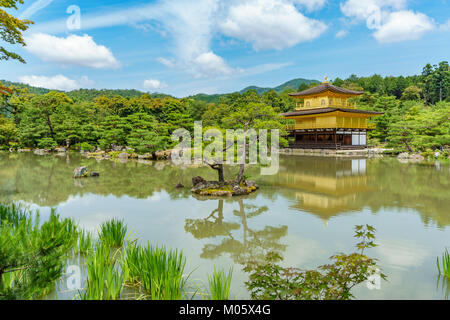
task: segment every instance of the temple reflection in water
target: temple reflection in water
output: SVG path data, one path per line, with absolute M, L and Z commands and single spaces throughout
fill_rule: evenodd
M 331 162 L 329 158 L 313 157 L 295 157 L 296 166 L 292 166 L 288 161 L 285 165 L 281 164 L 279 173 L 277 177 L 276 185 L 285 188 L 289 188 L 295 192 L 295 201 L 291 208 L 309 212 L 321 218 L 326 226 L 331 217 L 339 215 L 353 207 L 361 193 L 369 191 L 367 173 L 367 158 L 355 159 L 338 158 Z

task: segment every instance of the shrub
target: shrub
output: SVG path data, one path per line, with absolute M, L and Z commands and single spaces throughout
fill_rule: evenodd
M 79 144 L 80 149 L 84 151 L 92 151 L 94 148 L 95 147 L 90 144 L 86 142 L 84 142 Z
M 356 226 L 356 232 L 355 237 L 362 240 L 356 246 L 359 251 L 351 254 L 338 254 L 329 258 L 334 262 L 327 265 L 320 266 L 317 270 L 303 270 L 296 268 L 283 268 L 275 263 L 282 258 L 274 253 L 267 254 L 267 263 L 263 265 L 252 263 L 248 263 L 244 270 L 250 273 L 249 280 L 246 285 L 253 299 L 275 300 L 273 299 L 288 300 L 347 300 L 352 298 L 351 289 L 358 284 L 368 280 L 368 278 L 376 273 L 376 260 L 368 257 L 364 254 L 364 250 L 376 246 L 373 242 L 375 229 L 367 225 L 365 226 Z M 381 278 L 385 279 L 385 274 L 380 274 Z
M 38 147 L 42 149 L 54 149 L 57 145 L 57 143 L 51 138 L 43 138 L 38 141 Z

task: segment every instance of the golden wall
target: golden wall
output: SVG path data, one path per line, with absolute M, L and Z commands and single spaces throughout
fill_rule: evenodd
M 351 114 L 339 112 L 335 112 L 328 114 L 324 115 L 304 116 L 300 116 L 289 118 L 295 120 L 295 130 L 308 129 L 329 129 L 340 128 L 363 129 L 371 129 L 375 127 L 371 124 L 368 124 L 367 120 L 368 116 L 363 114 Z M 293 130 L 294 128 L 292 121 L 289 121 L 288 130 Z

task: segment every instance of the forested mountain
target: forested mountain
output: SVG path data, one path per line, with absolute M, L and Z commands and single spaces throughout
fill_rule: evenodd
M 297 78 L 286 82 L 276 87 L 272 88 L 270 88 L 266 87 L 266 88 L 255 86 L 251 86 L 247 87 L 240 91 L 240 93 L 244 93 L 250 90 L 256 90 L 256 92 L 260 95 L 271 90 L 273 90 L 279 94 L 287 87 L 293 89 L 293 90 L 297 90 L 300 86 L 305 85 L 309 86 L 314 83 L 319 84 L 320 82 L 316 80 L 310 80 L 301 78 Z
M 109 98 L 113 98 L 115 96 L 120 96 L 125 98 L 129 98 L 140 97 L 146 93 L 138 90 L 132 89 L 79 89 L 66 92 L 67 96 L 76 101 L 90 101 L 97 97 L 104 96 Z M 29 93 L 39 95 L 48 93 L 51 91 L 64 92 L 59 90 L 54 90 L 43 88 L 35 87 L 25 84 L 17 82 L 13 82 L 5 80 L 0 80 L 0 83 L 7 87 L 14 87 L 18 88 L 27 89 Z M 170 97 L 170 95 L 163 94 L 159 93 L 153 93 L 149 95 L 153 98 L 159 98 Z
M 0 80 L 0 83 L 5 86 L 8 87 L 24 88 L 28 90 L 29 93 L 36 94 L 36 95 L 45 94 L 51 91 L 53 91 L 52 90 L 44 88 L 34 87 L 23 83 L 7 81 L 8 80 Z
M 104 96 L 111 98 L 117 95 L 127 98 L 139 97 L 146 93 L 144 92 L 133 89 L 78 89 L 65 93 L 72 99 L 78 101 L 89 101 L 100 96 Z M 254 89 L 260 95 L 266 92 L 273 90 L 279 94 L 287 87 L 296 91 L 301 85 L 308 87 L 312 84 L 321 82 L 320 81 L 297 78 L 286 82 L 274 88 L 265 88 L 254 86 L 250 86 L 239 91 L 241 94 Z M 30 93 L 37 94 L 45 94 L 53 90 L 43 88 L 33 87 L 22 83 L 0 80 L 0 83 L 8 87 L 14 86 L 20 88 L 27 88 Z M 217 103 L 221 97 L 227 94 L 197 94 L 187 97 L 192 99 L 209 103 Z M 160 98 L 169 97 L 170 95 L 154 93 L 150 95 L 154 98 Z

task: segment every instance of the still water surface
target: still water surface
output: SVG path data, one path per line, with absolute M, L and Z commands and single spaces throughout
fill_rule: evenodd
M 260 261 L 268 250 L 279 252 L 284 258 L 283 265 L 304 268 L 314 268 L 328 262 L 328 257 L 337 252 L 351 253 L 354 248 L 353 227 L 358 224 L 370 224 L 377 229 L 376 242 L 380 245 L 367 253 L 379 259 L 379 264 L 388 278 L 380 287 L 369 289 L 365 284 L 353 289 L 357 299 L 445 299 L 448 283 L 438 281 L 436 260 L 450 244 L 450 166 L 436 166 L 398 163 L 397 159 L 334 158 L 299 156 L 280 156 L 280 171 L 275 176 L 260 176 L 258 167 L 251 168 L 245 173 L 258 182 L 261 189 L 251 196 L 221 200 L 196 197 L 190 193 L 191 177 L 199 175 L 209 179 L 217 178 L 212 170 L 205 167 L 176 167 L 167 162 L 143 162 L 131 161 L 124 163 L 83 158 L 77 155 L 60 157 L 1 153 L 0 158 L 0 201 L 20 201 L 41 212 L 42 217 L 48 216 L 52 207 L 63 217 L 71 217 L 87 230 L 96 231 L 101 223 L 113 217 L 122 217 L 141 243 L 152 242 L 183 250 L 187 258 L 187 271 L 195 270 L 190 278 L 200 285 L 205 284 L 206 276 L 215 267 L 233 267 L 232 298 L 249 298 L 243 283 L 248 279 L 241 267 L 247 261 Z M 92 171 L 100 171 L 101 177 L 78 180 L 72 179 L 73 168 L 84 164 Z M 59 292 L 54 297 L 71 299 L 76 292 L 65 291 L 63 281 Z M 227 168 L 226 176 L 231 177 L 236 168 Z M 179 183 L 186 185 L 182 190 L 174 187 Z

